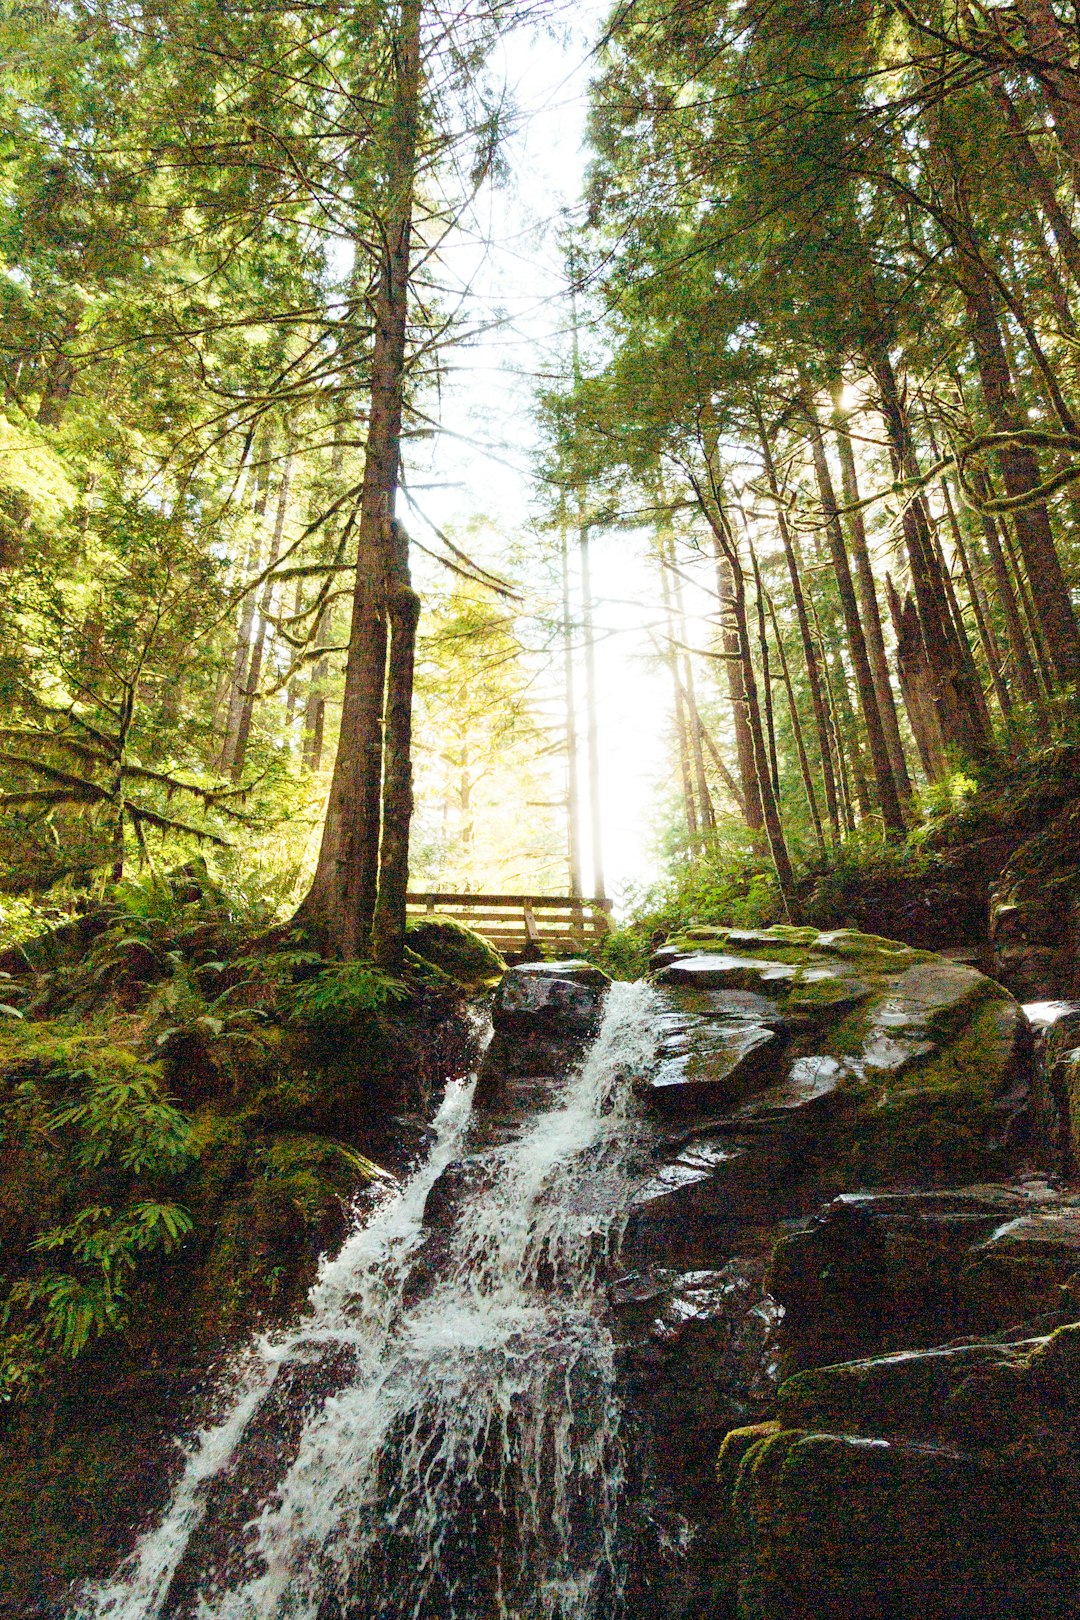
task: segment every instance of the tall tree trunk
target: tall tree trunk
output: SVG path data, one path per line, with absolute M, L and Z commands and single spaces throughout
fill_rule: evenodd
M 1012 705 L 1007 684 L 1003 676 L 1000 653 L 988 612 L 985 598 L 980 586 L 960 524 L 947 480 L 942 476 L 940 486 L 957 558 L 960 564 L 984 657 L 1001 713 L 1007 719 L 1011 713 Z
M 1037 614 L 1057 682 L 1064 686 L 1080 677 L 1080 636 L 1044 502 L 1014 512 L 1013 526 L 1022 555 Z M 1025 426 L 1015 391 L 990 288 L 970 267 L 964 277 L 964 291 L 984 402 L 994 428 L 1004 433 Z M 1036 454 L 1025 445 L 1000 447 L 997 457 L 1008 497 L 1022 496 L 1036 487 L 1040 479 Z
M 1021 184 L 1028 186 L 1041 207 L 1052 230 L 1063 260 L 1068 267 L 1076 284 L 1080 287 L 1080 242 L 1058 200 L 1052 179 L 1046 172 L 1033 146 L 1018 112 L 1000 75 L 996 73 L 990 77 L 989 83 L 993 98 L 1005 118 L 1009 131 L 1008 150 Z
M 839 453 L 845 504 L 849 508 L 848 535 L 855 566 L 855 575 L 870 664 L 880 717 L 896 787 L 902 801 L 911 797 L 911 787 L 890 678 L 882 628 L 881 615 L 869 554 L 864 520 L 859 506 L 860 494 L 852 444 L 841 402 L 842 385 L 838 382 L 833 389 L 834 429 Z
M 570 892 L 573 897 L 583 895 L 580 841 L 580 796 L 573 643 L 573 629 L 570 608 L 570 583 L 567 527 L 564 512 L 560 516 L 560 555 L 562 602 L 562 629 L 567 777 L 567 840 Z
M 741 786 L 728 767 L 701 715 L 694 704 L 693 717 L 699 735 L 718 773 L 733 801 L 741 817 L 746 820 L 745 807 L 743 803 Z
M 748 537 L 747 541 L 750 554 L 754 580 L 760 664 L 761 668 L 765 718 L 771 781 L 774 794 L 780 796 L 780 779 L 772 688 L 771 663 L 768 646 L 764 593 L 758 560 Z
M 929 782 L 936 782 L 946 774 L 948 767 L 947 743 L 942 734 L 939 710 L 936 702 L 934 673 L 928 662 L 916 605 L 909 594 L 902 603 L 890 576 L 886 577 L 886 590 L 897 643 L 896 660 L 900 687 L 923 770 Z
M 272 574 L 265 583 L 259 605 L 259 619 L 248 665 L 240 715 L 230 766 L 230 773 L 233 781 L 239 781 L 243 774 L 255 705 L 262 673 L 262 664 L 269 628 L 269 619 L 273 606 L 275 584 Z M 293 451 L 289 448 L 284 466 L 267 566 L 273 570 L 280 555 L 288 505 Z
M 219 770 L 227 771 L 231 768 L 244 700 L 251 650 L 258 593 L 252 588 L 245 595 L 241 604 L 230 686 L 228 711 L 218 765 Z M 263 551 L 263 531 L 269 488 L 269 470 L 264 465 L 256 467 L 252 533 L 243 571 L 257 578 L 261 570 Z M 267 453 L 268 441 L 263 437 L 262 458 Z
M 824 859 L 826 848 L 818 803 L 805 743 L 803 729 L 797 705 L 793 682 L 773 599 L 767 595 L 767 602 L 778 652 L 792 730 L 794 736 L 807 803 L 819 852 Z
M 391 532 L 398 488 L 413 205 L 416 173 L 420 86 L 420 25 L 422 0 L 401 0 L 398 31 L 393 46 L 393 83 L 387 168 L 387 204 L 383 220 L 364 470 L 358 530 L 358 551 L 339 739 L 315 878 L 297 917 L 328 949 L 349 960 L 368 952 L 377 894 L 382 787 L 383 721 L 387 637 L 386 600 Z
M 679 667 L 678 651 L 676 643 L 676 626 L 666 557 L 662 541 L 657 554 L 662 598 L 667 629 L 667 660 L 672 681 L 676 742 L 679 764 L 684 814 L 689 848 L 696 853 L 699 846 L 699 829 L 692 774 L 687 707 Z
M 969 758 L 983 758 L 992 750 L 992 739 L 987 736 L 975 695 L 970 691 L 963 656 L 957 640 L 934 551 L 926 509 L 920 494 L 906 499 L 902 521 L 920 635 L 923 643 L 922 659 L 929 682 L 928 695 L 937 714 L 937 722 L 945 747 Z M 900 480 L 919 476 L 918 462 L 906 412 L 888 350 L 880 338 L 871 344 L 868 360 L 878 389 L 881 414 L 885 424 L 894 478 Z
M 1074 189 L 1080 192 L 1080 77 L 1072 59 L 1073 53 L 1067 36 L 1049 0 L 1016 0 L 1016 10 L 1021 19 L 1035 74 L 1044 91 L 1051 114 L 1054 131 L 1070 162 Z
M 745 580 L 734 537 L 725 513 L 708 500 L 700 484 L 694 479 L 692 484 L 699 506 L 710 525 L 719 552 L 728 565 L 726 578 L 730 583 L 730 602 L 743 678 L 746 714 L 753 756 L 753 773 L 766 834 L 784 910 L 790 920 L 798 914 L 794 878 L 777 799 L 773 792 L 752 656 L 745 593 Z
M 995 585 L 996 595 L 1004 618 L 1007 638 L 1016 679 L 1022 697 L 1026 702 L 1039 703 L 1041 695 L 1038 679 L 1029 649 L 1023 621 L 1015 592 L 1010 563 L 1004 552 L 996 518 L 990 513 L 982 512 L 981 519 Z M 985 478 L 975 474 L 976 489 L 985 500 L 991 493 Z
M 324 653 L 314 663 L 306 701 L 304 721 L 304 762 L 308 769 L 316 772 L 320 769 L 324 737 L 326 699 L 324 687 L 329 671 L 329 657 Z M 332 607 L 328 605 L 322 609 L 316 631 L 316 647 L 324 647 L 332 638 Z
M 891 764 L 868 655 L 865 635 L 859 611 L 839 517 L 821 429 L 809 389 L 804 389 L 803 406 L 810 428 L 811 446 L 819 492 L 846 629 L 872 762 L 878 799 L 886 831 L 898 837 L 904 837 L 906 825 Z
M 827 813 L 834 842 L 840 842 L 840 819 L 825 692 L 816 648 L 809 621 L 798 559 L 783 503 L 770 442 L 763 417 L 756 401 L 754 407 L 764 466 L 773 502 L 789 574 L 813 709 Z
M 705 767 L 702 733 L 698 715 L 692 659 L 687 649 L 687 630 L 681 579 L 675 566 L 674 536 L 670 534 L 667 538 L 668 553 L 671 563 L 672 592 L 679 640 L 682 644 L 682 685 L 686 700 L 689 739 L 698 803 L 698 818 L 703 844 L 706 835 L 715 831 L 716 820 Z
M 390 638 L 386 692 L 382 825 L 378 892 L 372 928 L 372 955 L 377 965 L 394 970 L 402 965 L 405 948 L 410 826 L 413 809 L 413 776 L 411 752 L 413 690 L 416 635 L 421 603 L 412 587 L 409 568 L 409 540 L 402 524 L 393 522 L 391 570 L 388 586 L 388 611 Z
M 735 585 L 731 566 L 714 536 L 717 584 L 721 623 L 721 642 L 727 676 L 728 695 L 732 711 L 738 769 L 745 820 L 749 830 L 758 835 L 764 828 L 764 817 L 755 766 L 753 745 L 748 715 L 748 701 L 744 669 L 744 654 L 740 643 L 735 606 Z
M 606 882 L 604 870 L 600 784 L 598 702 L 595 651 L 595 634 L 591 582 L 589 525 L 582 519 L 579 526 L 579 539 L 585 663 L 585 701 L 587 724 L 586 756 L 588 773 L 593 884 L 593 897 L 606 898 Z

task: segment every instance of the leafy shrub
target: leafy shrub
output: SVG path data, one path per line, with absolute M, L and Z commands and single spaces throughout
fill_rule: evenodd
M 292 996 L 292 1014 L 297 1021 L 309 1024 L 323 1031 L 346 1030 L 359 1019 L 377 1013 L 391 1003 L 408 1000 L 409 991 L 402 981 L 368 962 L 357 961 L 329 965 L 296 987 Z
M 615 978 L 637 978 L 647 972 L 650 954 L 663 939 L 694 922 L 745 927 L 766 926 L 783 918 L 774 875 L 743 855 L 718 848 L 704 861 L 678 867 L 664 882 L 630 895 L 627 920 L 608 934 L 590 953 Z
M 163 1092 L 160 1065 L 147 1064 L 103 1035 L 11 1020 L 0 1033 L 0 1140 L 4 1148 L 3 1202 L 10 1232 L 4 1259 L 10 1283 L 0 1306 L 0 1396 L 8 1398 L 37 1379 L 49 1354 L 76 1358 L 93 1338 L 121 1329 L 127 1320 L 131 1284 L 143 1256 L 171 1253 L 193 1227 L 189 1213 L 160 1189 L 186 1169 L 194 1155 L 189 1120 Z

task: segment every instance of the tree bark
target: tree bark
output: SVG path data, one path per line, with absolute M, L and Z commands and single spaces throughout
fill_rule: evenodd
M 1064 686 L 1080 678 L 1080 636 L 1044 502 L 1013 512 L 1013 527 L 1021 552 L 1039 623 L 1057 682 Z M 968 268 L 962 280 L 984 403 L 995 430 L 1005 432 L 1026 426 L 1018 404 L 991 292 L 984 279 Z M 1023 496 L 1039 483 L 1038 459 L 1029 447 L 1015 444 L 998 449 L 997 458 L 1008 497 Z
M 246 672 L 239 720 L 230 763 L 230 773 L 233 781 L 239 781 L 243 775 L 249 738 L 262 670 L 262 666 L 273 603 L 275 584 L 272 574 L 265 582 L 259 605 L 259 620 Z M 280 554 L 287 512 L 293 452 L 290 446 L 284 465 L 267 567 L 272 570 Z
M 412 587 L 408 562 L 409 540 L 402 524 L 393 522 L 391 575 L 388 593 L 388 612 L 390 635 L 386 698 L 382 819 L 378 892 L 372 927 L 372 956 L 378 965 L 395 971 L 402 965 L 405 949 L 410 830 L 413 807 L 413 775 L 411 753 L 413 689 L 416 635 L 421 603 Z
M 746 714 L 753 756 L 753 776 L 782 903 L 787 917 L 793 920 L 798 913 L 794 877 L 777 800 L 773 793 L 752 657 L 745 594 L 745 581 L 734 538 L 725 515 L 718 505 L 715 511 L 695 479 L 693 486 L 698 503 L 712 530 L 718 551 L 728 565 L 727 576 L 730 583 L 730 600 L 744 685 Z
M 909 594 L 902 603 L 890 576 L 886 576 L 886 590 L 897 643 L 896 660 L 901 691 L 923 770 L 929 782 L 936 782 L 946 774 L 948 767 L 947 745 L 942 733 L 935 695 L 934 674 L 928 663 L 916 606 Z
M 771 596 L 766 597 L 776 642 L 790 718 L 808 807 L 819 852 L 824 859 L 826 848 L 820 814 L 804 738 L 802 723 L 799 715 L 793 683 L 775 608 Z
M 681 580 L 675 566 L 674 536 L 670 535 L 667 542 L 671 564 L 672 590 L 679 640 L 683 646 L 682 659 L 682 684 L 686 702 L 691 757 L 698 802 L 698 821 L 704 847 L 706 835 L 715 832 L 716 820 L 705 767 L 702 734 L 698 716 L 693 666 L 690 654 L 686 651 L 687 631 Z
M 858 504 L 860 497 L 854 454 L 846 420 L 841 411 L 839 382 L 834 389 L 834 429 L 838 447 L 845 503 L 849 509 L 848 534 L 855 565 L 855 575 L 870 664 L 880 717 L 896 787 L 902 801 L 911 798 L 911 787 L 890 677 L 882 629 L 881 614 L 869 554 L 864 520 Z
M 984 758 L 992 749 L 973 693 L 968 688 L 963 659 L 934 554 L 925 505 L 918 494 L 906 501 L 902 521 L 924 661 L 929 681 L 927 694 L 935 709 L 940 734 L 947 750 L 955 750 L 965 757 Z M 918 464 L 906 411 L 888 350 L 880 339 L 871 345 L 868 361 L 878 389 L 880 409 L 886 428 L 894 477 L 899 480 L 918 476 Z
M 783 504 L 770 443 L 762 414 L 755 401 L 754 408 L 764 467 L 773 501 L 789 574 L 813 709 L 827 813 L 834 843 L 840 841 L 841 831 L 835 772 L 833 768 L 829 721 L 819 661 L 807 611 L 798 559 Z
M 758 626 L 758 641 L 763 693 L 763 704 L 771 781 L 774 794 L 780 796 L 780 780 L 773 699 L 771 690 L 772 678 L 766 626 L 764 595 L 758 559 L 747 536 L 754 581 L 756 614 Z
M 1054 131 L 1070 162 L 1074 189 L 1080 190 L 1080 79 L 1074 66 L 1068 40 L 1049 0 L 1016 0 L 1016 10 L 1020 17 L 1032 60 L 1032 68 L 1044 91 L 1050 109 Z
M 666 558 L 662 549 L 658 558 L 662 598 L 668 634 L 667 660 L 672 681 L 676 740 L 679 762 L 684 814 L 689 848 L 695 853 L 699 845 L 699 827 L 691 772 L 689 731 L 684 693 L 680 676 L 676 640 L 676 630 Z
M 993 514 L 984 512 L 981 516 L 997 597 L 1005 622 L 1006 634 L 1017 682 L 1022 697 L 1026 702 L 1039 703 L 1041 696 L 1037 674 L 1032 660 L 1022 617 L 1017 601 L 1009 562 L 1002 547 L 997 521 Z M 984 478 L 976 474 L 976 487 L 985 500 L 991 493 Z
M 987 605 L 971 560 L 956 512 L 947 480 L 943 476 L 940 485 L 955 548 L 976 622 L 977 631 L 997 701 L 1003 717 L 1008 718 L 1012 709 L 1011 698 L 1002 672 L 1000 652 L 987 610 Z
M 878 800 L 886 831 L 898 837 L 904 837 L 906 825 L 890 760 L 870 664 L 864 630 L 858 607 L 821 430 L 813 400 L 808 389 L 803 390 L 803 406 L 809 425 L 814 465 L 830 548 L 873 768 Z
M 1009 149 L 1020 181 L 1030 187 L 1049 223 L 1063 260 L 1068 267 L 1076 284 L 1080 287 L 1080 242 L 1058 200 L 1051 178 L 1046 172 L 1031 142 L 1022 120 L 999 74 L 994 73 L 989 80 L 992 97 L 1006 120 L 1010 137 Z
M 589 788 L 593 891 L 594 898 L 606 898 L 606 884 L 604 868 L 600 787 L 598 701 L 595 656 L 595 634 L 591 586 L 589 526 L 583 519 L 579 527 L 579 537 L 585 661 L 585 702 L 588 727 L 586 753 Z
M 571 618 L 568 542 L 565 514 L 560 515 L 560 556 L 562 599 L 562 629 L 567 777 L 567 844 L 570 892 L 573 897 L 583 894 L 580 843 L 580 800 L 572 623 Z
M 299 909 L 298 919 L 328 951 L 352 960 L 368 952 L 378 887 L 383 748 L 383 705 L 386 673 L 388 556 L 398 488 L 413 205 L 416 174 L 420 86 L 420 25 L 422 0 L 401 0 L 399 27 L 393 50 L 393 84 L 387 164 L 387 205 L 382 225 L 366 446 L 358 532 L 358 551 L 340 733 L 317 868 L 311 890 Z
M 329 657 L 323 653 L 316 661 L 313 667 L 305 706 L 303 759 L 306 767 L 316 773 L 320 769 L 324 738 L 326 700 L 323 688 L 329 672 Z M 323 647 L 332 637 L 332 608 L 328 605 L 322 610 L 316 632 L 316 647 Z

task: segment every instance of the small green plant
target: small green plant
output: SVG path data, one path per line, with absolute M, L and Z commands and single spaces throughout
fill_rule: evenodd
M 409 990 L 402 981 L 370 963 L 359 961 L 330 965 L 295 988 L 292 998 L 292 1013 L 296 1020 L 323 1029 L 347 1027 L 358 1019 L 377 1013 L 393 1003 L 408 1000 Z
M 61 1252 L 77 1270 L 47 1270 L 37 1278 L 20 1278 L 13 1286 L 0 1313 L 0 1322 L 6 1330 L 14 1318 L 22 1317 L 27 1325 L 14 1336 L 23 1350 L 36 1341 L 42 1351 L 53 1349 L 69 1359 L 78 1356 L 92 1338 L 125 1326 L 128 1293 L 125 1286 L 135 1272 L 138 1257 L 148 1251 L 171 1252 L 193 1228 L 189 1212 L 177 1203 L 140 1200 L 115 1213 L 110 1206 L 88 1206 L 66 1223 L 41 1233 L 30 1246 L 35 1253 Z M 0 1386 L 5 1380 L 0 1364 Z
M 21 1186 L 34 1221 L 21 1253 L 6 1257 L 15 1275 L 0 1306 L 0 1398 L 8 1399 L 35 1383 L 50 1356 L 77 1358 L 93 1338 L 123 1329 L 128 1319 L 130 1286 L 143 1257 L 171 1253 L 193 1228 L 187 1209 L 166 1195 L 163 1184 L 186 1171 L 195 1153 L 189 1119 L 164 1093 L 160 1065 L 147 1063 L 103 1034 L 12 1020 L 0 1029 L 0 1138 L 5 1154 L 5 1200 L 17 1203 Z

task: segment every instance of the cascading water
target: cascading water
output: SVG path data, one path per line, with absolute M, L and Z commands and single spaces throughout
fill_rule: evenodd
M 470 1116 L 471 1085 L 452 1082 L 437 1117 L 434 1143 L 426 1163 L 323 1266 L 304 1321 L 290 1337 L 257 1343 L 238 1370 L 218 1423 L 198 1437 L 165 1515 L 113 1580 L 86 1593 L 76 1613 L 85 1620 L 153 1620 L 159 1616 L 239 1620 L 609 1620 L 620 1604 L 618 1517 L 622 1470 L 614 1353 L 603 1286 L 606 1263 L 621 1234 L 634 1141 L 630 1083 L 655 1057 L 655 995 L 646 985 L 616 985 L 609 992 L 601 1031 L 582 1065 L 512 1143 L 478 1156 L 439 1255 L 419 1268 L 425 1199 L 443 1170 L 463 1153 Z M 253 1495 L 244 1449 L 267 1445 L 252 1438 L 287 1369 L 295 1430 L 269 1479 Z M 213 1534 L 214 1514 L 235 1531 Z

